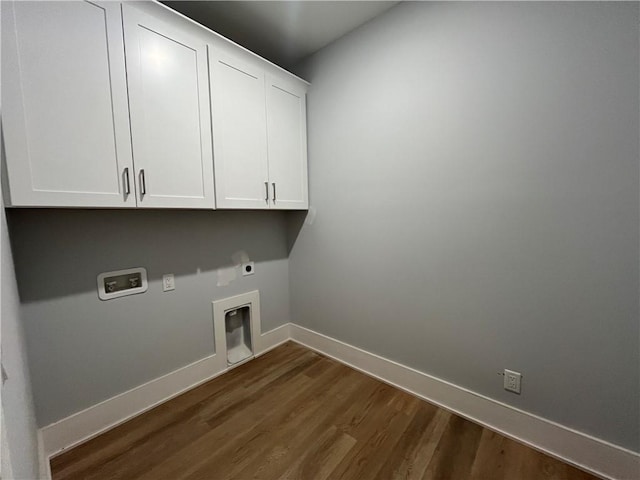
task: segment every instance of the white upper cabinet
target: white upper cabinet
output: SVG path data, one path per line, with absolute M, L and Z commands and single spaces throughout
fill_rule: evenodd
M 306 132 L 306 91 L 300 84 L 272 75 L 267 75 L 266 94 L 266 101 L 268 144 L 269 182 L 271 182 L 273 207 L 280 209 L 308 209 L 307 153 Z
M 248 64 L 225 54 L 215 49 L 210 49 L 211 84 L 216 188 L 216 204 L 218 208 L 241 208 L 262 209 L 269 208 L 267 157 L 267 138 L 264 87 L 265 78 L 263 70 L 257 66 Z
M 163 22 L 126 4 L 122 4 L 123 14 L 133 150 L 139 207 L 214 208 L 213 165 L 206 43 L 189 35 L 183 30 Z
M 306 84 L 220 36 L 181 17 L 157 2 L 79 1 L 0 1 L 2 64 L 2 122 L 7 176 L 6 205 L 21 207 L 99 207 L 273 209 L 307 209 Z
M 210 50 L 210 58 L 216 194 L 217 208 L 288 209 L 308 209 L 306 138 L 306 93 L 303 85 L 265 72 L 261 65 L 246 62 L 217 50 Z
M 70 206 L 123 207 L 135 206 L 126 83 L 120 6 L 117 2 L 2 2 L 2 118 L 11 206 Z

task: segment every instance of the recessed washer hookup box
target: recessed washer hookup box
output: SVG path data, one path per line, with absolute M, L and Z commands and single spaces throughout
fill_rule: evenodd
M 142 293 L 147 291 L 148 286 L 146 269 L 142 267 L 135 268 L 108 272 L 105 272 L 98 275 L 97 280 L 99 298 L 102 300 L 107 300 L 124 296 Z

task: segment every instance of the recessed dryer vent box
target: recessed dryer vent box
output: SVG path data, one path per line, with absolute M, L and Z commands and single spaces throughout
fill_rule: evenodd
M 253 356 L 253 350 L 251 332 L 251 310 L 250 306 L 243 306 L 225 312 L 225 328 L 228 366 L 232 366 Z
M 107 272 L 99 274 L 97 278 L 98 290 L 98 295 L 101 300 L 107 300 L 124 296 L 142 293 L 146 292 L 148 287 L 146 268 L 139 267 L 130 269 Z
M 213 308 L 215 357 L 221 370 L 233 368 L 253 358 L 257 354 L 261 353 L 260 344 L 261 335 L 260 314 L 260 304 L 259 291 L 257 290 L 212 302 Z

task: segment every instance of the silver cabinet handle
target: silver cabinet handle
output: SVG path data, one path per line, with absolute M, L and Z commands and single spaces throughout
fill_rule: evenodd
M 275 204 L 276 200 L 276 183 L 274 183 L 276 182 L 272 183 L 273 191 L 273 201 Z
M 130 186 L 129 169 L 127 166 L 124 170 L 124 180 L 125 192 L 128 196 L 130 193 Z
M 146 183 L 144 169 L 141 169 L 139 174 L 140 180 L 141 195 L 145 195 L 146 193 Z
M 268 182 L 264 182 L 265 184 L 265 201 L 268 205 L 269 199 L 269 193 Z

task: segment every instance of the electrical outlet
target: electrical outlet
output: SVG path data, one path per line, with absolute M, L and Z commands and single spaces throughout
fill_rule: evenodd
M 167 274 L 163 275 L 163 291 L 168 291 L 175 290 L 175 284 L 174 275 L 172 274 Z
M 247 262 L 242 264 L 242 274 L 243 276 L 252 275 L 255 273 L 255 266 L 253 261 L 249 262 Z
M 515 393 L 520 394 L 521 392 L 521 379 L 522 375 L 518 372 L 513 371 L 506 369 L 504 371 L 504 389 Z

